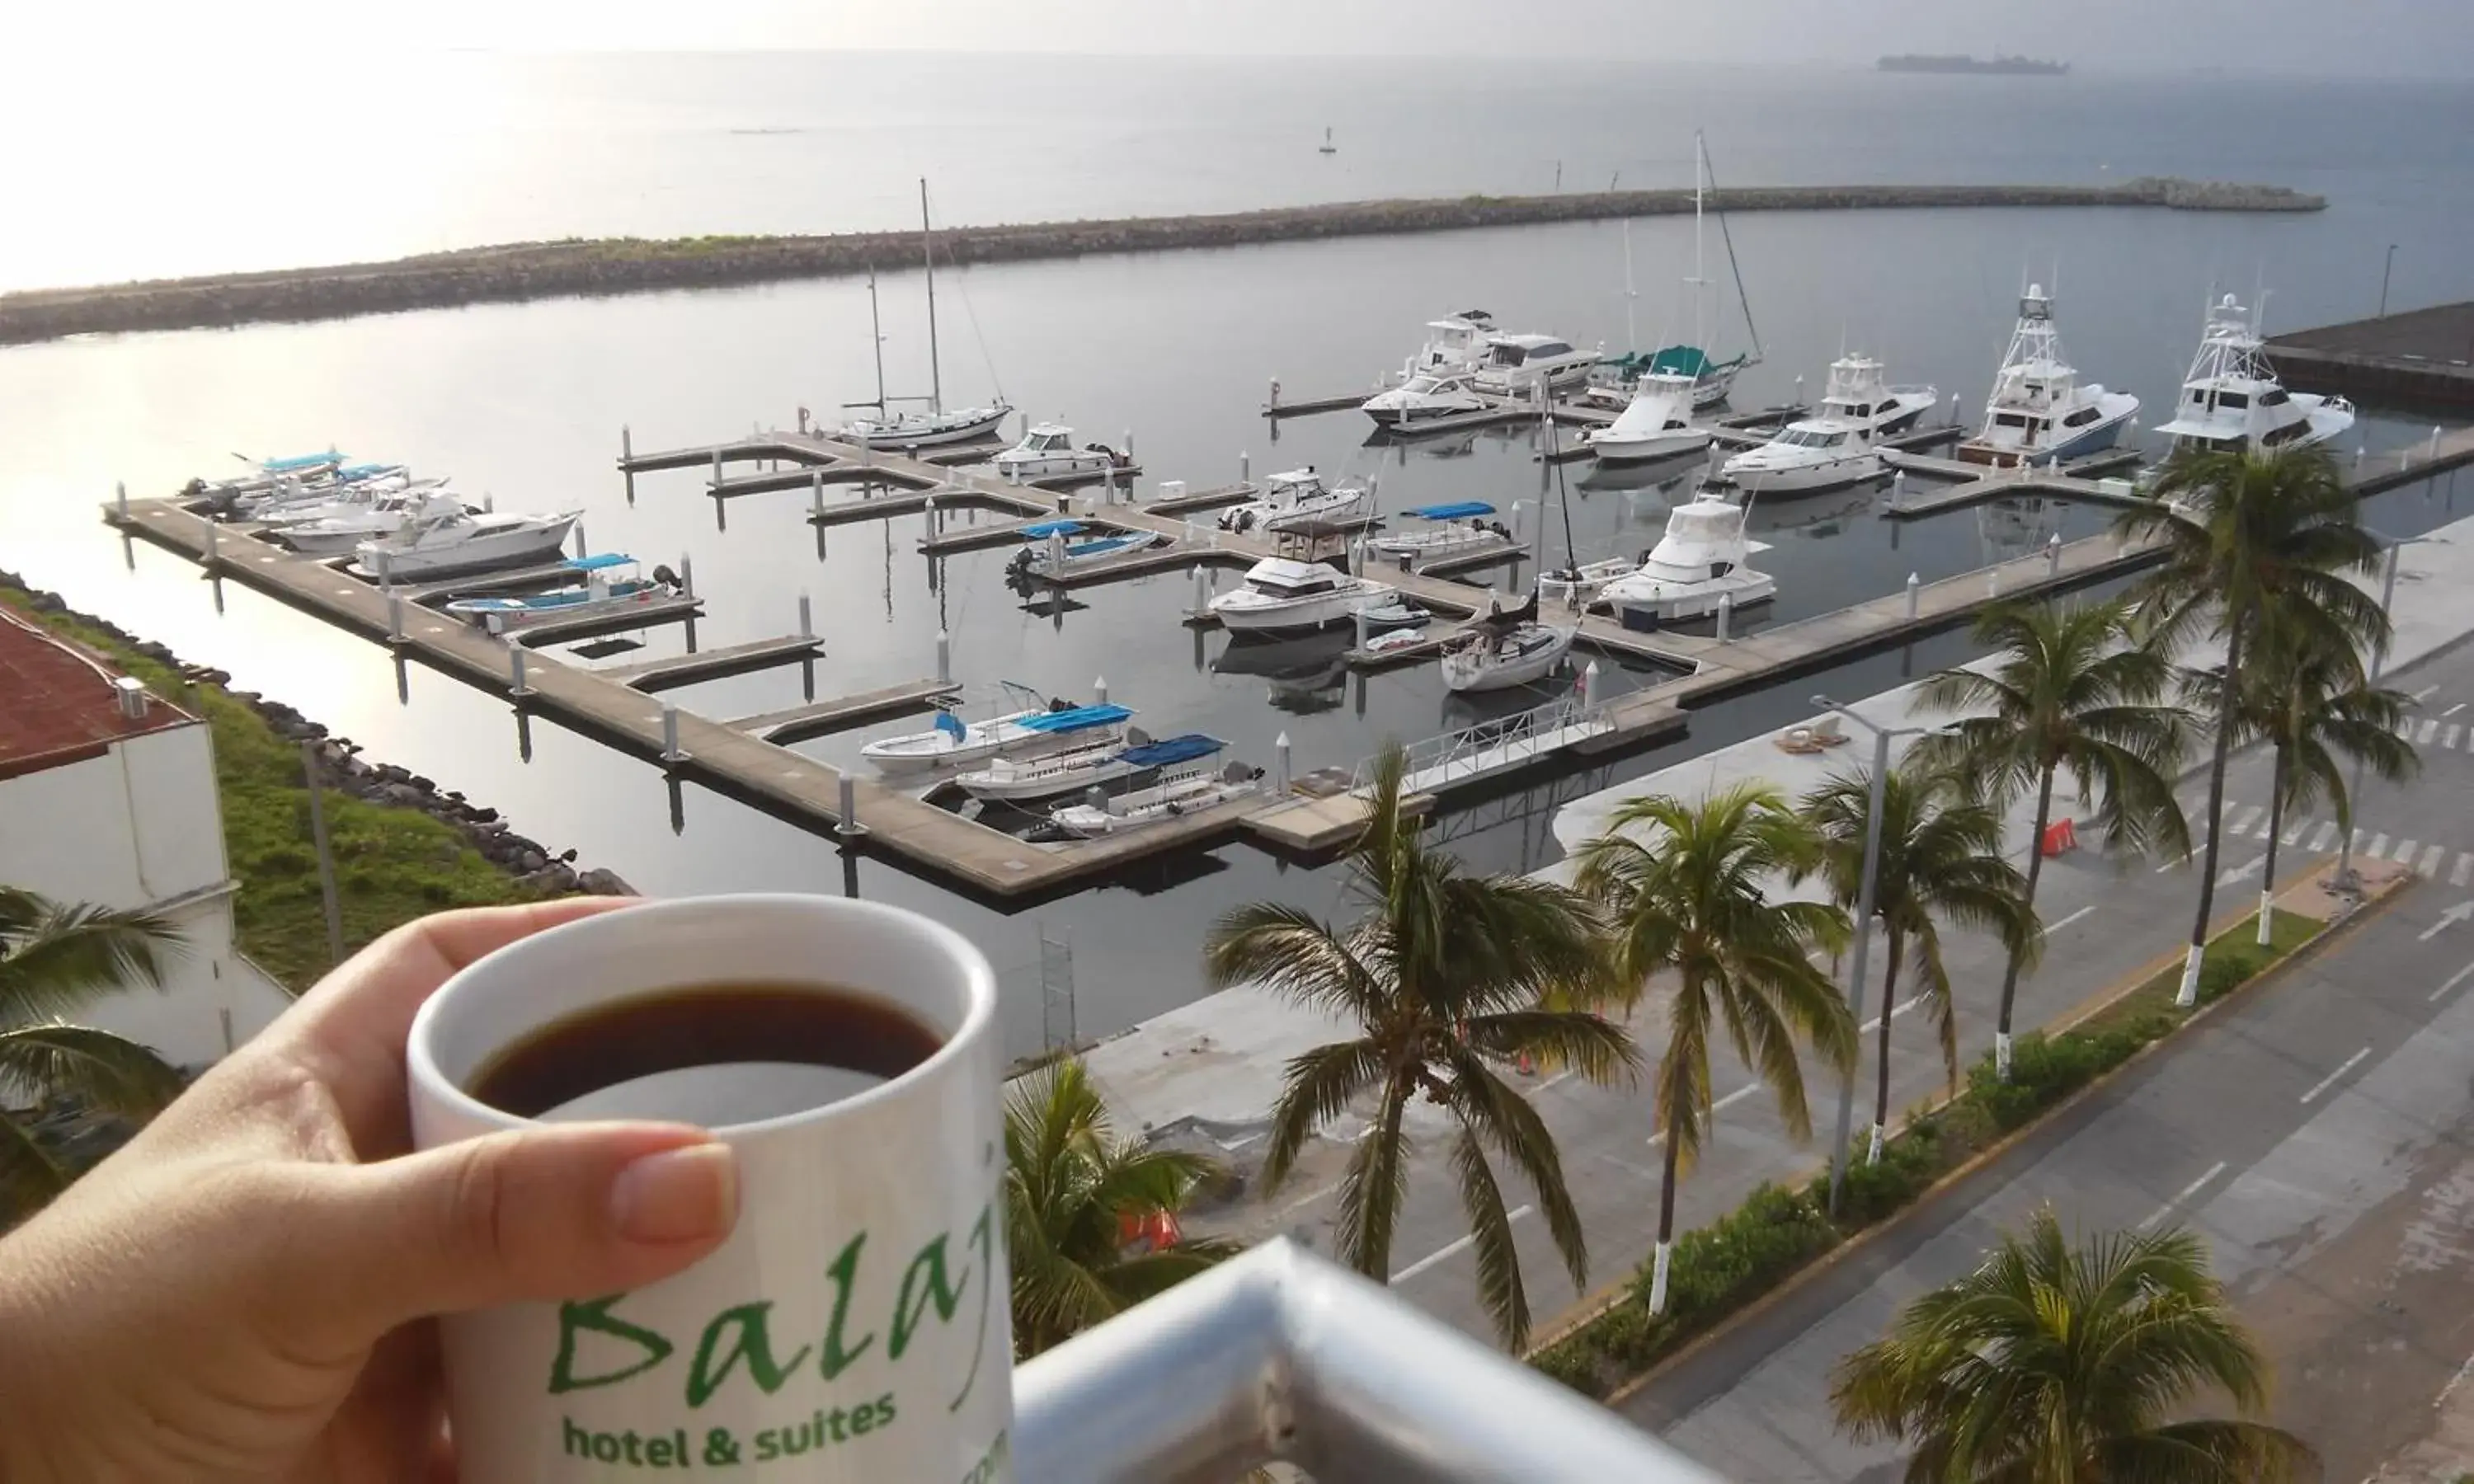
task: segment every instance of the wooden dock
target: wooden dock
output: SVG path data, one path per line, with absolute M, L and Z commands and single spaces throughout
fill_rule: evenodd
M 815 636 L 794 634 L 756 640 L 686 655 L 596 667 L 593 674 L 647 693 L 813 658 L 822 653 L 822 641 Z
M 935 702 L 959 694 L 960 683 L 948 681 L 920 680 L 877 690 L 730 720 L 726 726 L 781 744 L 825 734 L 875 720 L 925 709 Z
M 1157 498 L 1143 503 L 1142 508 L 1156 515 L 1176 516 L 1220 509 L 1252 500 L 1260 494 L 1260 487 L 1249 480 Z
M 682 592 L 647 597 L 628 605 L 625 609 L 533 621 L 508 632 L 501 640 L 531 647 L 692 619 L 701 615 L 704 601 L 696 595 Z

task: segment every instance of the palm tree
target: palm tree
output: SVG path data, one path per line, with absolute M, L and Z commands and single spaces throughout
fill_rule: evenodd
M 76 1177 L 75 1164 L 47 1143 L 15 1109 L 63 1102 L 84 1113 L 143 1121 L 167 1104 L 182 1089 L 181 1074 L 144 1046 L 104 1031 L 69 1024 L 66 1018 L 122 986 L 159 984 L 162 964 L 179 946 L 177 930 L 155 913 L 59 904 L 32 892 L 0 886 L 0 1231 L 46 1204 Z
M 1904 1476 L 1911 1484 L 2000 1481 L 2003 1484 L 2070 1484 L 2089 1480 L 2140 1480 L 2162 1484 L 2252 1484 L 2293 1477 L 2313 1462 L 2312 1450 L 2295 1436 L 2253 1420 L 2266 1404 L 2269 1367 L 2233 1313 L 2197 1238 L 2181 1230 L 2100 1235 L 2074 1251 L 2050 1209 L 2037 1211 L 2024 1236 L 2007 1233 L 1974 1273 L 1909 1303 L 1886 1336 L 1842 1358 L 1833 1376 L 1832 1400 L 1840 1425 L 1859 1440 L 1896 1440 L 1914 1448 Z M 2178 1402 L 2206 1390 L 2230 1396 L 2243 1420 L 2166 1421 Z
M 2169 462 L 2148 501 L 2118 517 L 2117 530 L 2126 538 L 2158 541 L 2165 561 L 2136 587 L 2144 625 L 2166 647 L 2203 632 L 2224 639 L 2224 674 L 2241 675 L 2246 651 L 2272 624 L 2293 653 L 2307 650 L 2350 657 L 2387 644 L 2389 616 L 2345 575 L 2369 572 L 2377 563 L 2379 543 L 2359 522 L 2355 502 L 2325 449 L 2284 446 L 2268 451 L 2185 453 Z M 2225 772 L 2238 723 L 2233 710 L 2239 687 L 2221 687 L 2216 721 L 2199 893 L 2177 1004 L 2195 1004 L 2214 902 Z
M 2269 631 L 2257 650 L 2264 662 L 2244 665 L 2234 703 L 2238 743 L 2268 741 L 2272 756 L 2268 826 L 2256 941 L 2263 948 L 2272 943 L 2277 854 L 2288 809 L 2310 810 L 2324 800 L 2334 810 L 2338 829 L 2351 835 L 2353 802 L 2342 776 L 2341 760 L 2352 759 L 2386 781 L 2401 781 L 2419 769 L 2418 754 L 2396 730 L 2412 700 L 2405 693 L 2369 684 L 2352 654 L 2292 653 L 2281 633 Z M 2191 690 L 2201 705 L 2219 705 L 2220 675 L 2195 676 Z
M 1144 1148 L 1139 1140 L 1116 1138 L 1102 1099 L 1079 1060 L 1064 1060 L 1031 1074 L 1007 1091 L 1006 1114 L 1006 1212 L 1016 1358 L 1028 1358 L 1234 1254 L 1235 1243 L 1190 1237 L 1140 1254 L 1128 1254 L 1128 1232 L 1160 1213 L 1174 1216 L 1219 1169 L 1205 1156 Z
M 1989 670 L 1949 669 L 1928 679 L 1920 697 L 1928 706 L 1970 715 L 1917 744 L 1917 756 L 1956 770 L 1968 788 L 1999 810 L 2030 787 L 2037 799 L 2023 897 L 2033 907 L 2056 776 L 2069 773 L 2082 800 L 2093 800 L 2110 846 L 2189 854 L 2188 828 L 2173 792 L 2175 769 L 2187 745 L 2184 713 L 2163 702 L 2174 673 L 2161 650 L 2131 641 L 2127 606 L 2118 602 L 2066 607 L 2004 605 L 1989 610 L 1977 623 L 1974 637 L 1996 653 Z M 1997 1074 L 2007 1080 L 2020 953 L 2006 964 L 1999 1003 L 1995 1043 Z
M 1459 1124 L 1449 1161 L 1471 1230 L 1482 1299 L 1507 1344 L 1523 1343 L 1531 1319 L 1505 1202 L 1489 1153 L 1509 1161 L 1536 1193 L 1538 1208 L 1576 1286 L 1586 1284 L 1587 1248 L 1551 1134 L 1534 1108 L 1495 1069 L 1510 1062 L 1564 1064 L 1598 1081 L 1616 1078 L 1637 1064 L 1629 1036 L 1593 1011 L 1607 979 L 1597 924 L 1583 898 L 1561 887 L 1517 877 L 1466 875 L 1452 858 L 1422 846 L 1416 818 L 1402 809 L 1405 754 L 1394 747 L 1377 762 L 1366 826 L 1350 855 L 1350 893 L 1369 910 L 1351 926 L 1337 929 L 1301 909 L 1266 901 L 1235 909 L 1216 924 L 1205 945 L 1206 973 L 1217 987 L 1250 982 L 1356 1022 L 1360 1037 L 1305 1052 L 1290 1061 L 1264 1158 L 1263 1182 L 1275 1189 L 1311 1136 L 1370 1093 L 1370 1131 L 1355 1143 L 1339 1193 L 1339 1260 L 1384 1282 L 1407 1175 L 1403 1114 L 1411 1097 L 1422 1094 Z
M 1936 1030 L 1950 1085 L 1956 1089 L 1958 1056 L 1950 981 L 1943 958 L 1938 919 L 1996 932 L 2002 938 L 2014 965 L 2033 950 L 2036 927 L 2021 873 L 2001 855 L 2002 820 L 1996 808 L 1968 798 L 1957 775 L 1913 759 L 1883 778 L 1874 899 L 1886 932 L 1886 963 L 1879 1028 L 1877 1098 L 1868 1159 L 1877 1162 L 1881 1154 L 1890 1098 L 1889 1046 L 1898 978 L 1905 947 L 1914 945 L 1919 970 L 1918 983 Z M 1808 796 L 1802 808 L 1823 840 L 1822 857 L 1814 865 L 1842 909 L 1858 903 L 1871 818 L 1871 778 L 1861 773 L 1834 775 Z
M 1697 1158 L 1711 1111 L 1710 1054 L 1713 1026 L 1722 1025 L 1741 1060 L 1771 1087 L 1789 1132 L 1808 1138 L 1810 1126 L 1798 1042 L 1808 1041 L 1840 1074 L 1851 1072 L 1858 1043 L 1853 1017 L 1831 979 L 1807 957 L 1815 947 L 1837 948 L 1848 932 L 1844 914 L 1823 903 L 1771 900 L 1770 890 L 1818 863 L 1821 843 L 1775 789 L 1743 784 L 1692 805 L 1663 795 L 1628 801 L 1579 852 L 1579 888 L 1605 905 L 1612 920 L 1616 972 L 1634 997 L 1648 993 L 1652 977 L 1671 974 L 1667 1048 L 1658 1063 L 1653 1102 L 1657 1134 L 1664 1142 L 1660 1218 L 1649 1304 L 1652 1313 L 1663 1312 L 1678 1183 Z

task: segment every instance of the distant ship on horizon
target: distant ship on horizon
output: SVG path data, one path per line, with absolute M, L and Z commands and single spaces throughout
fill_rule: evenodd
M 1979 74 L 2022 76 L 2059 76 L 2068 74 L 2070 63 L 2014 56 L 1997 56 L 1988 60 L 1962 55 L 1909 55 L 1880 57 L 1877 64 L 1878 70 L 1885 72 Z

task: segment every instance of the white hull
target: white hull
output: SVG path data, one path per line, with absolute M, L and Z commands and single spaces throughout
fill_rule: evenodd
M 1352 620 L 1358 609 L 1387 597 L 1392 589 L 1377 584 L 1362 583 L 1358 588 L 1299 599 L 1267 602 L 1240 603 L 1231 601 L 1249 594 L 1243 588 L 1216 599 L 1211 607 L 1225 627 L 1234 634 L 1319 628 Z
M 566 515 L 502 530 L 459 534 L 459 527 L 405 546 L 390 540 L 363 540 L 356 548 L 356 565 L 365 573 L 396 578 L 441 575 L 559 558 L 575 515 Z
M 1551 629 L 1555 640 L 1531 653 L 1509 658 L 1498 658 L 1492 640 L 1465 649 L 1448 651 L 1443 656 L 1442 666 L 1447 689 L 1457 692 L 1479 692 L 1510 688 L 1532 683 L 1551 674 L 1564 660 L 1578 633 L 1577 629 Z
M 1222 529 L 1242 533 L 1257 530 L 1273 533 L 1284 532 L 1314 522 L 1342 522 L 1362 519 L 1370 514 L 1371 492 L 1363 487 L 1340 486 L 1294 502 L 1257 501 L 1225 512 L 1219 522 Z
M 914 425 L 858 422 L 846 425 L 837 436 L 843 441 L 880 450 L 937 446 L 979 440 L 993 435 L 1012 411 L 1008 407 L 965 410 L 928 419 Z
M 1878 449 L 1869 448 L 1842 458 L 1790 466 L 1740 466 L 1733 460 L 1722 470 L 1722 478 L 1747 493 L 1794 493 L 1832 489 L 1879 477 L 1883 468 Z
M 1711 443 L 1712 435 L 1710 429 L 1688 429 L 1635 435 L 1618 434 L 1608 428 L 1586 441 L 1589 450 L 1598 462 L 1605 464 L 1646 463 L 1704 450 Z
M 2292 400 L 2308 406 L 2309 431 L 2295 442 L 2301 446 L 2311 446 L 2326 443 L 2351 429 L 2357 418 L 2351 404 L 2341 399 L 2325 398 L 2305 395 L 2295 395 Z
M 1081 838 L 1096 838 L 1161 824 L 1260 792 L 1262 784 L 1259 777 L 1231 781 L 1213 768 L 1118 797 L 1102 805 L 1084 803 L 1062 806 L 1050 811 L 1051 822 L 1063 830 Z
M 1112 743 L 1103 747 L 1079 750 L 1021 763 L 1003 757 L 995 758 L 987 769 L 961 774 L 955 781 L 975 799 L 998 802 L 1021 802 L 1051 798 L 1132 775 L 1140 769 L 1118 756 L 1122 744 Z
M 1766 574 L 1739 566 L 1723 576 L 1688 584 L 1643 577 L 1629 578 L 1611 585 L 1603 592 L 1604 599 L 1618 614 L 1659 622 L 1684 621 L 1716 614 L 1723 599 L 1736 609 L 1776 597 L 1777 580 Z
M 1491 529 L 1471 529 L 1465 526 L 1446 531 L 1408 532 L 1376 538 L 1367 541 L 1368 549 L 1385 559 L 1395 561 L 1405 559 L 1420 562 L 1501 544 L 1503 539 Z
M 272 533 L 275 539 L 293 551 L 310 556 L 330 556 L 350 553 L 362 543 L 383 536 L 400 524 L 400 515 L 392 514 L 365 522 L 338 522 L 332 525 L 322 525 L 319 529 L 288 528 Z
M 1009 452 L 999 456 L 992 462 L 1000 477 L 1014 481 L 1084 474 L 1100 474 L 1116 463 L 1111 456 L 1089 451 L 1068 454 L 1016 455 Z
M 665 589 L 649 585 L 634 591 L 611 593 L 552 606 L 474 612 L 449 604 L 448 610 L 459 617 L 477 619 L 492 635 L 521 632 L 545 623 L 570 620 L 623 617 L 627 611 L 669 595 Z
M 1566 576 L 1552 572 L 1541 575 L 1539 586 L 1541 602 L 1563 605 L 1567 608 L 1587 608 L 1598 602 L 1608 586 L 1634 573 L 1637 569 L 1636 563 L 1626 559 L 1615 558 L 1581 564 Z
M 1064 733 L 1034 730 L 1020 725 L 1052 713 L 1044 709 L 1029 709 L 966 725 L 960 739 L 936 730 L 874 741 L 861 748 L 861 757 L 888 777 L 923 777 L 945 771 L 974 767 L 999 757 L 1031 757 L 1052 753 L 1123 744 L 1125 728 L 1122 723 Z

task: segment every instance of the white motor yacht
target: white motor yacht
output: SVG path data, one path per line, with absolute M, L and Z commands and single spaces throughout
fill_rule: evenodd
M 1427 339 L 1408 368 L 1411 374 L 1429 372 L 1441 375 L 1454 375 L 1473 370 L 1486 359 L 1485 339 L 1495 332 L 1494 320 L 1484 310 L 1470 310 L 1426 323 Z
M 1365 486 L 1351 483 L 1327 486 L 1311 465 L 1301 468 L 1267 477 L 1263 493 L 1254 500 L 1222 512 L 1217 522 L 1221 529 L 1236 533 L 1279 533 L 1317 523 L 1341 524 L 1363 520 L 1371 514 L 1371 491 Z
M 1099 443 L 1078 449 L 1074 444 L 1072 427 L 1055 423 L 1041 423 L 1031 426 L 1017 444 L 996 455 L 992 462 L 999 477 L 1015 482 L 1080 475 L 1098 476 L 1113 468 L 1131 468 L 1131 457 Z
M 1585 381 L 1603 349 L 1581 349 L 1564 340 L 1544 334 L 1497 334 L 1485 340 L 1485 358 L 1471 374 L 1471 385 L 1477 393 L 1534 399 L 1542 388 L 1550 393 Z
M 1114 834 L 1164 823 L 1259 792 L 1263 785 L 1263 770 L 1233 761 L 1218 767 L 1203 763 L 1164 771 L 1154 785 L 1051 809 L 1050 822 L 1066 832 L 1086 839 Z
M 451 512 L 407 515 L 395 533 L 359 542 L 354 548 L 357 568 L 380 579 L 434 576 L 557 559 L 580 510 L 546 515 L 495 513 L 474 515 L 458 509 Z
M 2339 436 L 2354 425 L 2353 404 L 2341 397 L 2288 393 L 2262 355 L 2259 326 L 2230 293 L 2211 307 L 2202 343 L 2184 382 L 2175 419 L 2156 430 L 2172 439 L 2172 451 L 2235 451 L 2317 444 Z
M 1435 371 L 1414 371 L 1398 386 L 1373 395 L 1360 406 L 1378 426 L 1405 434 L 1492 410 L 1495 405 L 1472 390 L 1467 375 Z
M 1385 559 L 1419 563 L 1510 542 L 1512 533 L 1499 521 L 1490 521 L 1496 508 L 1484 502 L 1466 501 L 1415 508 L 1402 513 L 1417 523 L 1397 531 L 1388 531 L 1368 539 L 1367 549 Z
M 1737 608 L 1776 596 L 1776 579 L 1744 565 L 1748 556 L 1769 548 L 1747 536 L 1748 508 L 1706 493 L 1672 510 L 1661 539 L 1629 573 L 1604 586 L 1601 597 L 1631 626 L 1684 620 L 1716 613 L 1722 597 Z
M 360 506 L 341 505 L 319 507 L 328 513 L 279 525 L 267 533 L 272 539 L 303 555 L 327 556 L 349 553 L 364 541 L 395 532 L 406 521 L 472 513 L 466 504 L 433 488 L 420 492 L 381 496 Z
M 1094 747 L 1122 745 L 1132 709 L 1114 704 L 1076 706 L 1053 702 L 970 722 L 941 709 L 930 730 L 877 739 L 862 745 L 860 755 L 887 776 L 925 775 L 944 769 L 963 768 L 1000 756 L 1023 756 Z
M 1649 462 L 1707 448 L 1711 440 L 1711 429 L 1691 424 L 1697 384 L 1692 375 L 1653 371 L 1637 378 L 1630 402 L 1611 425 L 1588 430 L 1582 437 L 1583 446 L 1602 464 Z
M 1453 692 L 1490 691 L 1529 684 L 1545 678 L 1563 663 L 1579 633 L 1576 625 L 1550 625 L 1538 621 L 1539 598 L 1534 590 L 1520 610 L 1482 614 L 1445 643 L 1441 661 L 1445 685 Z
M 2064 353 L 2050 298 L 2039 285 L 2030 285 L 2021 299 L 2019 319 L 1986 405 L 1986 415 L 1978 435 L 1958 444 L 1957 457 L 1963 462 L 2003 467 L 2041 463 L 2067 462 L 2112 448 L 2141 404 L 2134 395 L 2108 391 L 2101 383 L 2081 383 Z
M 1138 729 L 1129 729 L 1123 741 L 1083 746 L 1030 758 L 995 757 L 984 768 L 959 775 L 954 781 L 975 799 L 1018 802 L 1051 798 L 1151 771 L 1174 767 L 1219 752 L 1225 743 L 1201 734 L 1187 734 L 1152 741 Z
M 1215 597 L 1208 607 L 1231 633 L 1315 628 L 1349 620 L 1360 609 L 1388 599 L 1394 591 L 1390 586 L 1339 571 L 1321 563 L 1269 557 L 1249 570 L 1243 586 Z
M 1785 493 L 1833 488 L 1878 476 L 1881 471 L 1880 441 L 1911 428 L 1938 400 L 1937 390 L 1928 386 L 1888 386 L 1883 379 L 1880 361 L 1853 353 L 1832 363 L 1822 407 L 1815 417 L 1791 422 L 1761 446 L 1734 455 L 1722 466 L 1720 477 L 1747 492 Z

